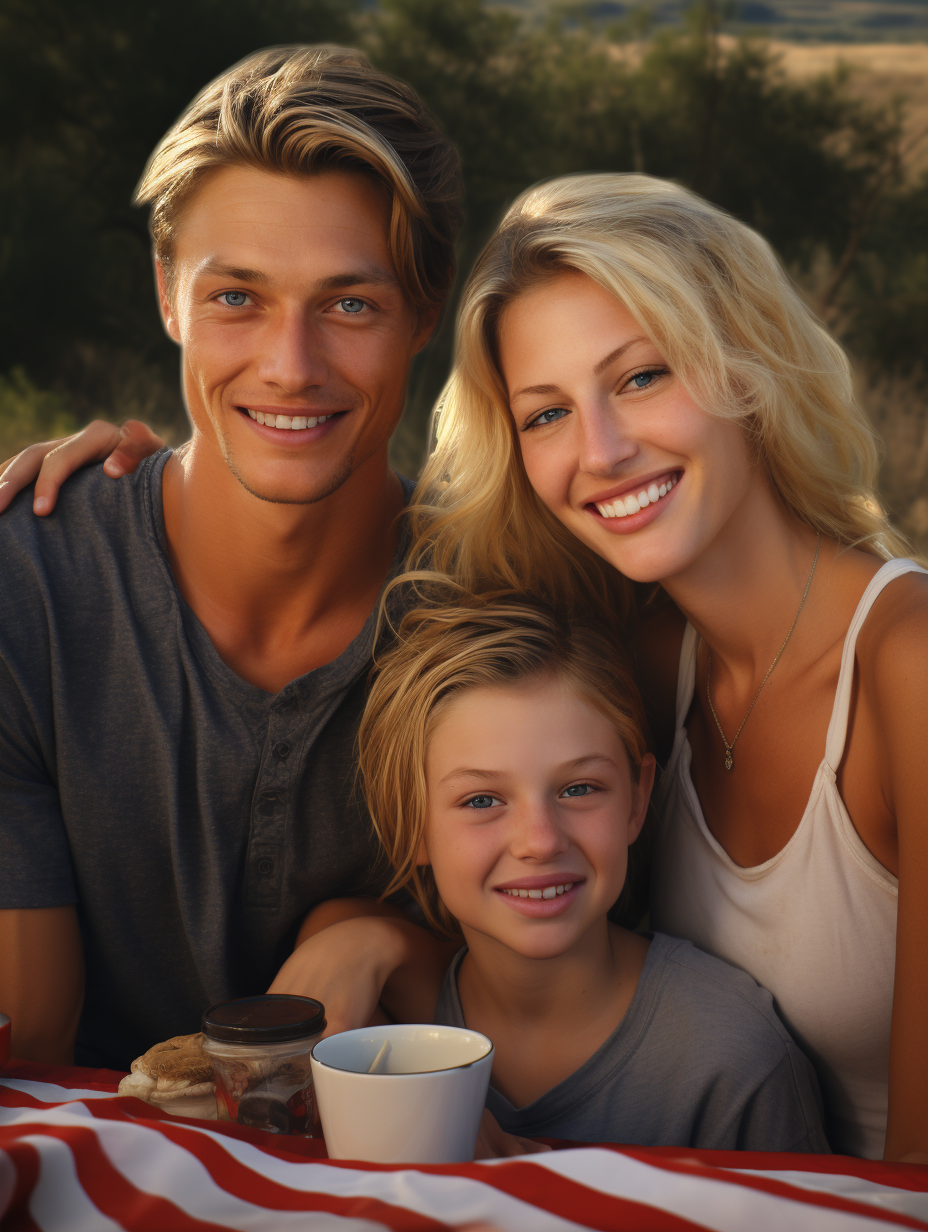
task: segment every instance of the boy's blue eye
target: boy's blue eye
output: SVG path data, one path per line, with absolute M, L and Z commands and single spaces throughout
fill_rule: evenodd
M 487 794 L 482 794 L 474 797 L 467 801 L 467 806 L 478 809 L 484 809 L 494 807 L 498 802 L 497 798 Z
M 594 789 L 591 784 L 585 783 L 570 785 L 563 793 L 564 796 L 574 798 L 589 795 Z
M 243 306 L 249 297 L 243 292 L 237 290 L 232 292 L 223 293 L 218 297 L 226 306 L 233 307 L 238 307 Z
M 346 314 L 354 315 L 360 313 L 365 306 L 365 302 L 359 299 L 353 298 L 345 298 L 338 301 L 339 305 Z

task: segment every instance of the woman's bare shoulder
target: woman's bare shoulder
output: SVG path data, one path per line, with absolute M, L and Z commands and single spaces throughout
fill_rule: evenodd
M 641 607 L 636 640 L 636 666 L 638 681 L 651 730 L 656 754 L 660 763 L 665 762 L 673 743 L 675 727 L 676 690 L 680 655 L 686 620 L 674 603 L 662 593 Z

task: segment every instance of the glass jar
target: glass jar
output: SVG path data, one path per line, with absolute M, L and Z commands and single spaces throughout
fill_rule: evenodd
M 319 1001 L 299 996 L 270 994 L 220 1003 L 207 1010 L 202 1019 L 203 1046 L 213 1065 L 219 1117 L 275 1133 L 312 1135 L 315 1111 L 310 1054 L 326 1025 L 324 1007 Z

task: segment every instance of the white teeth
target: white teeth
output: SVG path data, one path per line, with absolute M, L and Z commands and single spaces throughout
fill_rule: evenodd
M 248 413 L 250 417 L 254 420 L 258 419 L 257 418 L 257 413 L 252 410 L 248 409 Z
M 614 502 L 597 502 L 596 507 L 602 517 L 606 518 L 617 517 L 625 517 L 636 513 L 661 499 L 677 484 L 677 477 L 672 477 L 659 484 L 652 482 L 647 489 L 643 489 L 636 494 L 630 494 L 624 497 L 617 497 Z
M 536 889 L 529 890 L 525 889 L 504 889 L 503 892 L 513 897 L 550 900 L 572 889 L 575 883 L 570 882 L 560 885 L 546 887 L 542 890 Z
M 285 429 L 290 430 L 292 426 L 292 418 L 288 416 L 277 414 L 274 426 L 279 429 Z
M 311 418 L 307 418 L 305 422 L 308 428 L 314 428 L 320 422 L 320 418 L 313 417 Z
M 265 422 L 265 417 L 263 412 L 256 412 L 255 417 L 257 422 L 263 425 Z
M 307 417 L 294 416 L 292 420 L 292 430 L 301 430 L 307 428 Z

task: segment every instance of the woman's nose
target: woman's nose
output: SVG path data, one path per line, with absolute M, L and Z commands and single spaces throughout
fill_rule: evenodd
M 262 352 L 260 357 L 258 374 L 262 381 L 289 394 L 297 394 L 309 388 L 325 385 L 330 373 L 323 350 L 323 339 L 319 330 L 313 328 L 302 312 L 294 310 L 269 321 L 261 339 Z
M 633 458 L 638 451 L 638 445 L 630 431 L 624 415 L 611 404 L 611 400 L 596 399 L 577 408 L 580 434 L 579 464 L 582 470 L 591 474 L 609 476 L 622 464 Z

